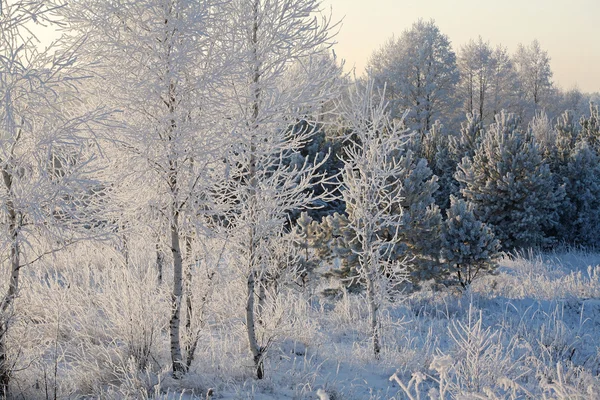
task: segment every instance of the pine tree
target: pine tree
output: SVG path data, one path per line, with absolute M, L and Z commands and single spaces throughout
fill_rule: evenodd
M 449 142 L 450 152 L 457 165 L 462 161 L 463 157 L 473 158 L 475 151 L 479 146 L 482 137 L 483 125 L 479 114 L 466 114 L 466 120 L 461 125 L 460 135 L 450 137 Z
M 426 160 L 422 158 L 417 158 L 410 150 L 401 155 L 398 162 L 403 166 L 401 174 L 396 177 L 397 181 L 401 188 L 402 223 L 399 234 L 401 247 L 396 250 L 398 258 L 407 256 L 413 260 L 411 270 L 412 279 L 416 282 L 436 276 L 435 268 L 439 251 L 442 219 L 439 207 L 436 205 L 434 196 L 439 188 L 436 177 L 428 166 Z
M 552 240 L 545 235 L 558 221 L 557 207 L 564 196 L 564 188 L 556 186 L 549 168 L 542 158 L 537 144 L 529 131 L 523 132 L 519 127 L 517 119 L 511 114 L 501 113 L 496 118 L 496 123 L 491 125 L 484 135 L 482 141 L 472 158 L 463 158 L 455 175 L 461 186 L 461 194 L 468 201 L 472 203 L 476 217 L 490 226 L 505 250 L 549 244 Z
M 434 195 L 438 188 L 437 177 L 432 174 L 425 159 L 416 157 L 412 151 L 407 149 L 392 151 L 397 168 L 388 188 L 399 192 L 399 201 L 387 211 L 399 215 L 399 223 L 394 229 L 381 225 L 380 237 L 387 237 L 394 233 L 397 240 L 388 248 L 390 260 L 398 261 L 405 259 L 412 260 L 409 269 L 412 281 L 416 283 L 439 276 L 438 264 L 442 218 L 439 207 L 435 203 Z M 338 257 L 341 261 L 340 267 L 329 274 L 341 278 L 349 290 L 360 290 L 361 286 L 356 279 L 357 275 L 356 269 L 359 265 L 359 254 L 361 247 L 355 238 L 356 234 L 352 227 L 351 221 L 356 210 L 352 204 L 348 204 L 345 214 L 335 213 L 323 219 L 321 225 L 322 235 L 330 238 L 328 257 Z
M 495 268 L 494 259 L 499 255 L 500 244 L 489 227 L 476 219 L 473 204 L 452 196 L 450 200 L 451 204 L 447 212 L 447 216 L 442 235 L 442 247 L 441 252 L 442 260 L 446 262 L 450 273 L 456 273 L 456 277 L 463 288 L 467 287 L 480 273 L 487 272 Z
M 600 115 L 598 106 L 591 102 L 590 105 L 590 115 L 582 117 L 580 121 L 581 129 L 581 140 L 586 140 L 590 146 L 596 153 L 600 154 Z
M 550 150 L 545 156 L 550 166 L 552 172 L 559 173 L 560 168 L 566 164 L 577 143 L 579 135 L 579 131 L 573 116 L 573 112 L 565 111 L 557 120 L 555 127 L 555 140 Z
M 597 229 L 600 224 L 600 157 L 585 141 L 581 141 L 575 146 L 568 159 L 566 164 L 561 167 L 559 173 L 566 190 L 566 198 L 560 214 L 560 227 L 559 231 L 560 237 L 566 241 L 577 245 L 592 246 L 600 246 L 600 234 Z
M 423 135 L 417 154 L 421 157 L 427 160 L 428 166 L 437 178 L 438 189 L 434 194 L 435 203 L 439 206 L 442 211 L 446 210 L 450 204 L 450 195 L 458 193 L 458 184 L 453 176 L 456 169 L 457 162 L 453 156 L 450 144 L 454 137 L 449 135 L 445 132 L 444 127 L 438 119 L 433 125 L 430 131 L 425 135 Z

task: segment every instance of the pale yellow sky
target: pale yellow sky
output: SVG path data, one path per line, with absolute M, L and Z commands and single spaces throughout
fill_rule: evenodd
M 356 66 L 358 76 L 362 74 L 366 63 L 372 52 L 379 47 L 392 35 L 398 36 L 420 18 L 427 20 L 434 19 L 441 31 L 448 36 L 455 52 L 471 38 L 480 36 L 492 45 L 503 44 L 512 54 L 519 43 L 528 44 L 537 38 L 543 49 L 547 50 L 551 58 L 551 65 L 554 72 L 554 82 L 565 90 L 576 87 L 585 92 L 600 92 L 600 0 L 366 0 L 322 0 L 323 9 L 332 7 L 334 19 L 344 18 L 335 49 L 339 58 L 344 58 L 348 67 Z

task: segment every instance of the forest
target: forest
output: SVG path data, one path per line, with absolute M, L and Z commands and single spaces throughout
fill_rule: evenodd
M 478 36 L 464 44 L 452 44 L 433 21 L 419 20 L 372 52 L 365 72 L 348 70 L 335 53 L 335 33 L 344 28 L 318 0 L 0 0 L 0 397 L 8 399 L 370 399 L 599 399 L 600 395 L 600 95 L 555 86 L 549 55 L 536 40 L 511 52 Z M 57 33 L 58 39 L 44 46 L 38 37 L 41 28 Z

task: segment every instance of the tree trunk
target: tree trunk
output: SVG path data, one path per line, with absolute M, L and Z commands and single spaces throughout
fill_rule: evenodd
M 18 240 L 18 230 L 14 224 L 16 220 L 16 216 L 13 209 L 11 213 L 9 210 L 9 217 L 12 234 L 12 244 L 10 253 L 11 271 L 11 275 L 7 293 L 2 301 L 0 309 L 0 397 L 7 397 L 9 392 L 9 385 L 12 374 L 10 360 L 8 360 L 6 341 L 6 337 L 9 325 L 9 309 L 12 305 L 16 296 L 19 287 L 20 259 L 20 248 Z
M 251 352 L 252 352 L 254 364 L 256 369 L 256 375 L 259 380 L 264 378 L 263 348 L 259 345 L 256 337 L 255 322 L 255 295 L 256 273 L 253 271 L 248 274 L 247 288 L 248 286 L 246 308 L 246 321 L 248 338 Z
M 186 333 L 189 334 L 191 329 L 192 323 L 193 314 L 192 295 L 191 282 L 192 284 L 192 266 L 194 262 L 193 258 L 192 249 L 192 239 L 189 235 L 185 237 L 186 251 L 186 258 L 185 275 L 184 286 L 186 302 Z
M 4 397 L 8 396 L 11 373 L 10 361 L 8 358 L 6 344 L 6 337 L 9 325 L 9 309 L 12 305 L 19 289 L 20 259 L 20 255 L 19 232 L 21 224 L 21 215 L 15 208 L 12 193 L 12 175 L 3 168 L 2 175 L 4 183 L 8 192 L 8 199 L 6 202 L 6 209 L 8 220 L 8 232 L 11 239 L 10 256 L 11 274 L 7 292 L 2 301 L 0 308 L 0 396 Z
M 163 252 L 161 251 L 159 243 L 157 243 L 156 246 L 156 259 L 157 275 L 158 285 L 161 285 L 163 281 L 163 277 L 164 257 Z
M 170 231 L 171 239 L 171 249 L 173 256 L 173 274 L 172 311 L 170 322 L 170 335 L 171 351 L 173 374 L 174 378 L 179 378 L 187 372 L 186 364 L 183 362 L 180 341 L 180 314 L 181 310 L 183 261 L 181 252 L 178 221 L 178 213 L 175 211 L 171 225 Z
M 253 7 L 253 26 L 251 39 L 252 51 L 253 74 L 252 81 L 252 117 L 249 126 L 251 130 L 250 143 L 250 155 L 248 177 L 249 175 L 249 210 L 250 232 L 248 254 L 248 277 L 247 286 L 248 288 L 246 306 L 246 326 L 249 344 L 256 370 L 256 375 L 258 379 L 263 379 L 264 375 L 264 369 L 263 356 L 264 350 L 258 343 L 256 336 L 255 294 L 257 274 L 255 267 L 256 262 L 255 258 L 256 254 L 257 239 L 255 233 L 256 216 L 255 211 L 257 206 L 256 193 L 257 188 L 256 169 L 257 164 L 256 157 L 255 131 L 258 130 L 258 119 L 260 108 L 260 89 L 259 85 L 260 77 L 260 62 L 258 58 L 258 46 L 259 12 L 260 0 L 254 0 Z
M 192 325 L 193 313 L 193 299 L 191 283 L 192 285 L 192 269 L 194 266 L 196 261 L 193 255 L 192 246 L 192 236 L 185 236 L 186 252 L 186 264 L 185 268 L 184 293 L 186 301 L 186 313 L 185 336 L 186 340 L 185 345 L 185 356 L 186 368 L 189 369 L 193 360 L 199 337 L 199 333 L 195 326 Z
M 379 355 L 381 350 L 380 340 L 380 336 L 378 320 L 378 306 L 377 302 L 375 298 L 375 291 L 374 276 L 374 271 L 369 271 L 365 274 L 366 278 L 366 292 L 369 311 L 369 315 L 371 334 L 372 338 L 373 350 L 376 359 L 379 359 Z

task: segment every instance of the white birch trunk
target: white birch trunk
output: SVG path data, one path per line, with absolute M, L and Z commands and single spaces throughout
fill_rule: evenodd
M 183 262 L 180 243 L 178 213 L 175 211 L 171 225 L 170 231 L 171 239 L 171 249 L 173 256 L 173 277 L 172 308 L 172 313 L 170 321 L 170 339 L 172 363 L 173 374 L 176 379 L 188 371 L 182 357 L 180 341 L 180 321 L 183 272 Z
M 11 375 L 11 366 L 7 356 L 6 337 L 9 321 L 9 309 L 12 305 L 19 289 L 20 259 L 19 231 L 20 227 L 20 216 L 15 208 L 12 193 L 12 175 L 6 169 L 2 169 L 2 178 L 8 193 L 8 199 L 6 203 L 8 222 L 8 232 L 11 239 L 10 254 L 10 259 L 11 273 L 7 292 L 2 301 L 0 308 L 0 396 L 5 397 L 9 395 L 9 386 Z

